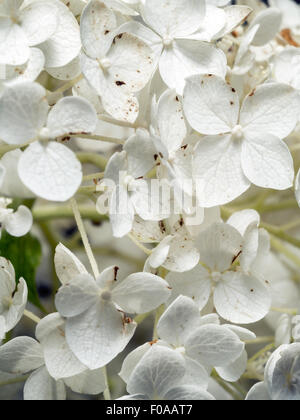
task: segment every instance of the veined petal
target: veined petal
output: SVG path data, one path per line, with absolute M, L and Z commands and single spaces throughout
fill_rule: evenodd
M 265 188 L 271 188 L 279 190 L 284 190 L 289 188 L 293 185 L 294 175 L 294 170 L 293 159 L 287 145 L 280 139 L 271 134 L 267 134 L 260 132 L 255 132 L 251 130 L 245 132 L 245 138 L 242 144 L 242 152 L 241 156 L 242 160 L 242 166 L 245 176 L 255 185 Z
M 21 179 L 28 188 L 38 196 L 47 200 L 64 202 L 72 197 L 80 186 L 82 179 L 82 172 L 81 165 L 73 151 L 60 143 L 50 142 L 45 145 L 39 142 L 35 142 L 28 147 L 21 157 L 18 166 L 18 172 Z
M 183 103 L 186 116 L 188 121 L 195 130 L 203 134 L 213 135 L 230 132 L 237 124 L 239 112 L 239 101 L 238 96 L 234 89 L 227 85 L 225 81 L 219 77 L 209 74 L 202 75 L 190 77 L 187 81 L 184 93 Z
M 38 135 L 39 131 L 44 125 L 49 107 L 47 102 L 45 89 L 39 84 L 31 82 L 20 82 L 7 87 L 1 96 L 0 101 L 0 136 L 7 144 L 21 144 L 33 139 Z
M 218 205 L 225 204 L 235 199 L 245 192 L 249 188 L 251 184 L 242 171 L 241 158 L 242 148 L 240 142 L 234 141 L 230 135 L 222 136 L 208 136 L 201 139 L 195 149 L 193 167 L 194 178 L 197 188 L 197 196 L 198 202 L 201 207 L 214 207 Z
M 136 327 L 136 323 L 132 322 L 127 323 L 127 319 L 124 319 L 124 315 L 118 310 L 114 304 L 106 301 L 100 302 L 90 307 L 85 313 L 67 320 L 66 325 L 66 336 L 67 342 L 73 352 L 81 362 L 91 369 L 97 369 L 104 366 L 117 356 L 126 346 L 132 337 Z
M 220 282 L 216 286 L 214 294 L 214 303 L 217 311 L 221 317 L 233 323 L 240 324 L 250 324 L 259 321 L 267 315 L 271 305 L 271 297 L 267 288 L 258 280 L 254 277 L 246 275 L 240 272 L 228 272 L 223 274 Z
M 164 49 L 159 64 L 159 69 L 163 80 L 171 89 L 175 89 L 178 94 L 182 95 L 187 77 L 188 78 L 198 74 L 204 74 L 208 73 L 213 74 L 221 78 L 225 77 L 227 69 L 227 63 L 225 55 L 221 50 L 209 44 L 200 41 L 185 39 L 176 39 L 170 47 Z

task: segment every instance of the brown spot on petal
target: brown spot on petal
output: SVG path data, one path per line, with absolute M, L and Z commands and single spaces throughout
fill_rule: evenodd
M 285 41 L 290 45 L 297 47 L 300 47 L 300 44 L 299 44 L 293 39 L 291 31 L 289 28 L 284 28 L 280 33 L 280 34 Z

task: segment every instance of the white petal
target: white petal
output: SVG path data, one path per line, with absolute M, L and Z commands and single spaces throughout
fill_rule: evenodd
M 174 90 L 167 90 L 160 98 L 157 108 L 157 125 L 160 136 L 163 143 L 167 147 L 168 152 L 177 151 L 182 144 L 183 140 L 186 136 L 187 130 L 183 115 L 182 105 L 179 99 Z
M 96 304 L 99 290 L 93 277 L 88 274 L 81 274 L 73 278 L 70 283 L 66 283 L 61 287 L 56 295 L 55 299 L 55 303 L 56 307 L 61 315 L 65 317 L 71 317 L 76 316 L 82 313 L 88 309 L 94 304 Z
M 223 33 L 226 22 L 226 15 L 223 9 L 214 6 L 207 3 L 206 10 L 204 19 L 201 23 L 200 29 L 195 32 L 187 37 L 189 39 L 196 39 L 209 42 L 214 38 L 219 38 L 219 33 Z
M 224 78 L 226 74 L 227 67 L 225 54 L 219 49 L 210 44 L 199 41 L 191 40 L 181 40 L 179 39 L 174 41 L 172 46 L 163 51 L 159 64 L 160 73 L 164 82 L 168 85 L 169 88 L 176 90 L 178 94 L 182 95 L 184 88 L 186 78 L 199 74 L 204 74 L 209 73 Z
M 122 365 L 121 372 L 120 370 L 119 375 L 123 380 L 123 381 L 127 383 L 134 369 L 142 358 L 150 349 L 152 344 L 148 342 L 138 347 L 129 353 L 125 358 Z
M 253 340 L 256 338 L 256 334 L 248 329 L 236 325 L 228 324 L 223 324 L 223 326 L 225 326 L 235 333 L 240 339 L 242 341 L 248 341 Z
M 186 237 L 182 237 L 181 235 L 175 235 L 171 243 L 168 257 L 163 265 L 167 270 L 182 273 L 191 270 L 198 264 L 199 260 L 199 253 L 197 249 L 196 249 L 192 240 Z
M 71 80 L 77 78 L 81 73 L 79 56 L 78 56 L 69 63 L 64 66 L 60 67 L 47 67 L 46 70 L 51 76 L 59 80 Z
M 250 324 L 258 321 L 266 316 L 271 306 L 271 298 L 268 290 L 264 287 L 260 281 L 253 277 L 237 272 L 229 272 L 222 275 L 222 279 L 217 285 L 214 294 L 214 303 L 217 311 L 221 317 L 233 323 L 242 324 Z
M 202 365 L 196 361 L 190 358 L 191 357 L 184 356 L 184 357 L 186 364 L 186 371 L 185 375 L 179 383 L 178 385 L 186 386 L 187 385 L 194 385 L 203 389 L 203 390 L 207 390 L 209 379 L 209 375 L 207 369 Z
M 95 370 L 87 370 L 82 373 L 72 377 L 64 379 L 65 384 L 70 387 L 73 391 L 78 393 L 92 395 L 96 395 L 102 393 L 106 388 L 106 384 L 104 375 L 102 369 Z
M 239 110 L 239 101 L 237 93 L 219 77 L 211 75 L 201 75 L 199 76 L 194 76 L 188 79 L 186 85 L 184 92 L 184 97 L 183 101 L 184 109 L 188 121 L 194 129 L 203 134 L 207 134 L 211 135 L 225 133 L 231 131 L 237 123 Z
M 242 169 L 241 160 L 241 154 L 242 150 L 239 142 L 233 140 L 229 134 L 222 136 L 208 136 L 201 139 L 195 149 L 193 167 L 194 179 L 196 183 L 197 191 L 197 197 L 199 205 L 203 207 L 214 207 L 218 205 L 225 204 L 235 199 L 245 192 L 249 188 L 251 184 L 244 174 Z
M 245 133 L 245 139 L 242 145 L 242 167 L 245 174 L 250 181 L 254 184 L 261 187 L 282 190 L 289 188 L 293 185 L 294 175 L 294 170 L 293 159 L 287 145 L 277 137 L 270 134 L 260 133 L 256 133 L 251 130 L 251 131 Z
M 68 378 L 86 371 L 86 367 L 80 362 L 72 352 L 69 347 L 66 341 L 64 327 L 64 322 L 61 318 L 61 325 L 54 328 L 50 334 L 44 339 L 42 343 L 44 352 L 45 364 L 50 375 L 56 380 L 63 378 Z
M 0 345 L 1 343 L 1 339 L 2 341 L 5 337 L 6 333 L 6 327 L 5 318 L 2 316 L 0 316 Z
M 197 305 L 200 310 L 204 308 L 208 301 L 211 291 L 211 281 L 210 276 L 208 272 L 205 268 L 198 264 L 193 270 L 182 273 L 169 273 L 166 278 L 166 279 L 172 288 L 172 298 L 176 298 L 177 296 L 182 295 L 192 298 Z
M 132 229 L 134 217 L 135 212 L 132 204 L 130 199 L 129 199 L 127 190 L 122 186 L 118 186 L 114 190 L 111 197 L 110 202 L 110 220 L 114 236 L 119 238 L 124 236 L 128 234 Z
M 45 60 L 43 52 L 37 48 L 30 48 L 30 56 L 28 60 L 25 65 L 19 66 L 6 66 L 6 73 L 8 79 L 14 78 L 13 82 L 18 81 L 35 81 L 43 70 L 44 68 Z
M 167 300 L 170 294 L 170 288 L 167 282 L 158 276 L 148 273 L 136 273 L 130 275 L 119 284 L 116 285 L 112 293 L 112 298 L 125 312 L 132 313 L 146 313 L 156 308 Z
M 113 181 L 115 185 L 119 184 L 120 182 L 120 172 L 124 172 L 127 171 L 127 157 L 126 153 L 124 151 L 120 152 L 117 152 L 112 155 L 107 164 L 105 169 L 104 180 L 108 179 Z
M 198 306 L 189 298 L 181 295 L 168 307 L 159 320 L 157 327 L 158 336 L 163 340 L 177 347 L 180 347 L 184 345 L 185 340 L 189 334 L 195 327 L 199 326 L 200 318 L 200 312 Z
M 241 234 L 244 238 L 243 251 L 240 257 L 240 264 L 244 271 L 249 271 L 249 270 L 257 255 L 258 250 L 259 246 L 259 231 L 258 227 L 260 223 L 260 217 L 258 213 L 254 210 L 244 210 L 234 213 L 227 221 L 227 223 L 236 228 Z
M 15 290 L 16 285 L 15 278 L 15 272 L 13 267 L 10 261 L 2 257 L 0 257 L 0 268 L 1 266 L 0 275 L 0 295 L 2 299 L 1 299 L 0 304 L 1 311 L 3 310 L 2 307 L 2 300 L 3 298 L 12 296 Z
M 25 383 L 24 390 L 24 400 L 48 401 L 57 400 L 66 400 L 66 392 L 65 387 L 62 381 L 56 382 L 49 374 L 46 368 L 43 367 L 32 373 Z
M 58 8 L 59 18 L 58 26 L 54 34 L 45 42 L 44 42 L 38 46 L 44 53 L 46 60 L 46 67 L 61 67 L 71 62 L 80 53 L 81 46 L 79 26 L 77 20 L 67 7 L 62 2 L 55 0 L 50 1 L 54 3 L 56 8 Z
M 156 345 L 152 347 L 140 361 L 134 370 L 127 385 L 127 391 L 132 394 L 139 393 L 148 396 L 151 400 L 155 394 L 156 396 L 163 397 L 170 388 L 180 380 L 185 373 L 185 362 L 183 357 L 175 351 L 165 347 Z
M 91 369 L 97 369 L 104 366 L 117 356 L 125 347 L 133 336 L 136 326 L 134 322 L 127 323 L 123 316 L 112 303 L 102 302 L 93 306 L 85 313 L 67 320 L 66 329 L 66 339 L 71 349 L 80 361 Z
M 50 130 L 51 136 L 56 137 L 71 133 L 92 133 L 96 128 L 98 119 L 97 118 L 96 112 L 91 104 L 83 98 L 77 97 L 65 97 L 56 103 L 49 113 L 47 122 L 47 126 Z
M 0 371 L 16 374 L 23 374 L 38 368 L 44 365 L 44 361 L 42 349 L 41 345 L 35 340 L 29 337 L 17 337 L 5 344 L 0 347 Z
M 226 366 L 217 368 L 216 366 L 216 370 L 219 375 L 220 376 L 226 381 L 230 382 L 234 382 L 238 381 L 245 371 L 247 367 L 248 356 L 247 355 L 246 351 L 244 350 L 239 358 L 232 363 Z
M 115 82 L 106 79 L 101 68 L 99 66 L 98 62 L 89 58 L 85 55 L 81 53 L 81 65 L 82 71 L 89 83 L 101 97 L 102 104 L 106 112 L 110 114 L 113 118 L 127 122 L 134 123 L 139 113 L 139 107 L 138 100 L 131 94 L 125 94 L 120 90 L 120 86 L 116 85 Z M 119 79 L 117 82 L 121 82 Z
M 71 282 L 73 278 L 77 275 L 82 274 L 88 274 L 84 266 L 80 261 L 70 250 L 60 243 L 56 248 L 55 253 L 54 260 L 56 273 L 61 283 L 64 284 Z
M 251 401 L 251 400 L 258 401 L 267 401 L 271 400 L 266 384 L 263 382 L 258 382 L 251 388 L 246 397 L 246 400 Z
M 9 144 L 21 144 L 33 139 L 36 137 L 39 131 L 44 125 L 49 107 L 47 102 L 45 89 L 39 84 L 31 82 L 20 82 L 6 88 L 3 93 L 0 99 L 0 138 Z
M 252 11 L 250 7 L 242 5 L 236 5 L 232 6 L 224 7 L 224 11 L 226 15 L 226 25 L 222 32 L 217 34 L 220 37 L 231 32 L 239 25 L 249 16 Z
M 212 271 L 221 272 L 221 273 L 228 269 L 234 261 L 240 254 L 242 250 L 243 238 L 237 230 L 231 226 L 224 223 L 214 223 L 213 225 L 200 234 L 196 241 L 196 244 L 200 252 L 200 260 L 206 264 Z
M 186 354 L 190 357 L 207 366 L 226 366 L 237 359 L 240 356 L 244 349 L 244 345 L 235 334 L 228 329 L 218 325 L 210 324 L 199 327 L 190 333 L 185 345 Z
M 30 190 L 25 187 L 18 175 L 17 169 L 19 160 L 23 152 L 19 149 L 17 149 L 12 151 L 5 154 L 1 159 L 1 167 L 5 168 L 5 173 L 3 183 L 0 188 L 1 194 L 10 197 L 28 198 L 32 198 L 34 195 Z
M 103 3 L 94 0 L 89 2 L 82 12 L 80 27 L 82 44 L 87 55 L 92 58 L 103 58 L 111 46 L 113 33 L 117 26 L 117 22 L 115 14 Z
M 282 139 L 288 136 L 294 129 L 299 116 L 299 100 L 294 89 L 287 85 L 276 83 L 267 83 L 260 86 L 246 97 L 241 110 L 240 123 L 248 132 L 254 133 L 268 133 L 273 135 Z
M 256 15 L 256 16 L 251 23 L 250 28 L 258 24 L 260 25 L 255 37 L 252 43 L 256 46 L 261 46 L 266 44 L 273 39 L 280 30 L 281 23 L 282 19 L 282 13 L 276 8 L 267 8 Z
M 300 52 L 298 48 L 290 47 L 286 47 L 282 52 L 274 57 L 273 66 L 273 73 L 274 77 L 277 81 L 281 83 L 285 83 L 290 85 L 297 89 L 300 89 L 300 76 L 299 78 L 300 70 Z
M 16 212 L 12 214 L 5 218 L 4 226 L 7 232 L 11 235 L 16 237 L 20 237 L 26 235 L 31 229 L 33 222 L 33 217 L 31 212 L 26 206 L 20 205 Z
M 117 91 L 126 94 L 139 92 L 147 83 L 152 75 L 154 68 L 153 52 L 149 46 L 143 41 L 132 35 L 127 33 L 123 33 L 116 36 L 107 56 L 111 63 L 108 73 L 108 82 L 117 87 L 118 87 Z
M 146 174 L 154 167 L 156 163 L 155 161 L 156 149 L 149 134 L 146 130 L 138 129 L 135 134 L 128 139 L 124 145 L 124 149 L 127 153 L 128 167 L 128 171 L 134 178 L 138 178 Z
M 0 17 L 0 60 L 1 64 L 16 65 L 20 65 L 25 63 L 28 59 L 30 54 L 30 50 L 28 45 L 28 41 L 24 32 L 21 27 L 17 24 L 13 23 L 10 18 Z
M 160 267 L 161 266 L 165 263 L 170 251 L 170 244 L 173 239 L 174 238 L 170 235 L 163 239 L 156 248 L 153 249 L 151 254 L 149 257 L 148 261 L 151 267 L 156 268 Z
M 23 316 L 23 313 L 27 303 L 28 291 L 27 285 L 24 279 L 20 278 L 16 291 L 13 296 L 12 303 L 5 317 L 6 319 L 6 328 L 8 332 L 15 327 Z
M 21 11 L 20 16 L 21 22 L 21 26 L 25 33 L 30 47 L 42 43 L 52 36 L 56 32 L 59 17 L 58 15 L 58 11 L 55 6 L 49 2 L 39 2 L 30 4 Z
M 44 144 L 36 142 L 28 147 L 20 159 L 18 169 L 18 174 L 26 186 L 38 196 L 47 200 L 64 202 L 72 197 L 80 186 L 82 179 L 82 174 L 81 165 L 72 151 L 62 144 L 51 142 Z

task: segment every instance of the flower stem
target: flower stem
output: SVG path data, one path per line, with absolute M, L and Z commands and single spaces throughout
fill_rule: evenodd
M 79 208 L 77 202 L 73 197 L 70 201 L 73 212 L 83 243 L 84 247 L 90 263 L 95 278 L 99 277 L 99 272 L 97 263 L 93 254 L 89 241 L 83 222 Z
M 25 309 L 23 314 L 29 319 L 38 324 L 41 320 L 40 318 L 31 312 Z

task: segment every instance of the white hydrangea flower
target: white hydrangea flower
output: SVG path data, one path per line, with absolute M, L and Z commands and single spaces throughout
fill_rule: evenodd
M 46 41 L 55 34 L 58 25 L 59 13 L 55 3 L 48 1 L 37 1 L 28 5 L 24 4 L 23 0 L 5 0 L 1 2 L 0 16 L 0 63 L 16 66 L 14 65 L 21 65 L 27 62 L 30 56 L 30 47 L 40 44 Z
M 97 122 L 96 113 L 92 106 L 83 98 L 67 97 L 63 98 L 49 111 L 49 106 L 47 102 L 45 89 L 41 85 L 30 82 L 20 82 L 7 87 L 0 98 L 0 137 L 8 144 L 22 145 L 30 140 L 31 143 L 20 157 L 18 165 L 18 174 L 23 183 L 36 195 L 49 200 L 58 201 L 65 201 L 74 195 L 81 183 L 82 179 L 81 166 L 74 153 L 64 145 L 50 140 L 65 136 L 71 133 L 91 132 L 95 129 Z
M 200 140 L 195 150 L 194 159 L 194 177 L 204 182 L 203 190 L 198 198 L 200 205 L 210 207 L 230 202 L 248 189 L 252 183 L 260 187 L 283 190 L 292 187 L 294 174 L 293 161 L 287 146 L 282 140 L 292 132 L 296 125 L 299 114 L 299 100 L 294 90 L 287 85 L 272 83 L 262 85 L 247 96 L 240 109 L 239 98 L 234 88 L 224 82 L 221 78 L 211 75 L 201 75 L 189 78 L 186 84 L 183 101 L 184 111 L 188 121 L 195 130 L 206 136 Z
M 24 389 L 24 400 L 66 400 L 66 385 L 76 392 L 81 393 L 98 394 L 103 392 L 106 387 L 104 375 L 101 369 L 94 370 L 90 370 L 79 361 L 71 351 L 66 341 L 65 334 L 65 322 L 57 313 L 53 313 L 38 323 L 36 330 L 36 336 L 37 340 L 27 337 L 17 337 L 6 344 L 0 347 L 0 370 L 6 372 L 16 374 L 24 374 L 32 372 L 26 381 Z
M 265 381 L 255 385 L 249 392 L 247 396 L 247 400 L 296 400 L 300 400 L 300 343 L 293 343 L 295 344 L 284 345 L 280 346 L 271 356 L 265 369 Z
M 30 230 L 32 226 L 33 222 L 33 218 L 31 212 L 27 207 L 23 205 L 19 206 L 15 213 L 12 208 L 6 208 L 12 203 L 12 199 L 2 198 L 0 196 L 0 237 L 1 239 L 1 234 L 3 228 L 11 235 L 16 237 L 20 237 L 26 235 Z
M 60 314 L 66 318 L 66 337 L 68 344 L 79 360 L 91 369 L 96 369 L 106 365 L 123 350 L 133 336 L 137 324 L 124 313 L 145 313 L 154 309 L 167 300 L 170 294 L 170 289 L 166 281 L 159 277 L 148 273 L 136 273 L 129 276 L 122 281 L 117 280 L 118 267 L 110 267 L 103 271 L 96 281 L 85 270 L 73 255 L 60 244 L 56 251 L 55 263 L 58 276 L 62 284 L 56 296 L 56 306 Z M 63 266 L 65 268 L 64 275 L 60 275 Z M 71 267 L 67 264 L 71 260 Z
M 167 275 L 166 279 L 172 287 L 172 293 L 176 295 L 181 294 L 186 295 L 193 298 L 198 305 L 202 310 L 208 302 L 211 295 L 213 295 L 213 303 L 219 315 L 226 320 L 238 324 L 248 324 L 253 323 L 265 317 L 270 309 L 271 301 L 270 293 L 263 283 L 252 275 L 246 273 L 240 269 L 232 270 L 231 267 L 238 259 L 242 253 L 244 240 L 240 233 L 234 228 L 228 224 L 222 223 L 215 223 L 200 234 L 196 241 L 196 245 L 200 253 L 200 260 L 203 265 L 199 265 L 189 272 L 183 274 L 175 273 L 171 273 Z
M 186 373 L 179 383 L 181 385 L 187 384 L 200 387 L 206 391 L 209 383 L 209 373 L 215 365 L 218 374 L 226 380 L 232 382 L 238 380 L 246 368 L 247 362 L 247 352 L 244 350 L 245 344 L 241 341 L 255 338 L 255 334 L 243 328 L 229 325 L 219 325 L 219 317 L 215 314 L 211 314 L 206 316 L 200 317 L 199 309 L 192 299 L 180 295 L 167 309 L 160 319 L 157 328 L 158 335 L 160 338 L 156 345 L 165 346 L 169 347 L 178 353 L 184 358 L 186 367 Z M 139 347 L 129 354 L 124 360 L 120 374 L 121 378 L 127 383 L 134 368 L 148 351 L 153 344 L 153 342 Z M 220 364 L 219 368 L 215 364 Z
M 126 150 L 135 149 L 135 153 L 139 155 L 145 151 L 145 143 L 135 141 L 143 138 L 143 132 L 140 131 L 137 135 L 130 138 L 126 143 L 125 150 L 116 153 L 111 157 L 106 167 L 102 186 L 107 188 L 106 194 L 109 200 L 109 209 L 110 219 L 113 231 L 114 237 L 122 237 L 129 233 L 132 229 L 135 213 L 145 220 L 160 220 L 167 216 L 168 207 L 160 199 L 160 193 L 159 189 L 154 190 L 151 185 L 151 180 L 142 177 L 147 174 L 152 167 L 154 161 L 153 154 L 150 153 L 151 157 L 144 162 L 140 159 L 136 159 L 132 154 L 127 154 Z M 98 211 L 102 213 L 101 205 L 104 197 L 100 197 L 97 204 Z M 153 147 L 150 143 L 148 149 Z M 146 142 L 148 141 L 146 136 Z
M 127 390 L 130 395 L 119 398 L 125 400 L 160 400 L 214 400 L 214 397 L 201 387 L 187 384 L 181 385 L 180 383 L 185 374 L 186 368 L 185 361 L 181 354 L 161 345 L 153 345 L 143 356 L 133 370 L 128 380 L 127 386 Z
M 81 22 L 81 36 L 84 52 L 81 56 L 81 68 L 84 75 L 90 84 L 101 98 L 104 109 L 116 119 L 133 123 L 137 118 L 139 110 L 138 101 L 134 94 L 142 90 L 149 80 L 154 70 L 153 53 L 148 45 L 136 37 L 125 32 L 122 27 L 118 27 L 116 15 L 104 3 L 97 1 L 90 1 L 82 13 Z
M 159 65 L 160 74 L 169 88 L 175 89 L 178 94 L 182 94 L 186 77 L 207 71 L 224 78 L 227 71 L 226 58 L 222 51 L 207 42 L 218 36 L 226 25 L 226 15 L 224 11 L 211 5 L 205 6 L 205 1 L 175 0 L 170 3 L 164 0 L 147 0 L 140 5 L 141 16 L 149 28 L 134 21 L 124 25 L 127 31 L 135 34 L 142 39 L 149 43 L 155 52 Z
M 1 278 L 0 285 L 0 340 L 4 338 L 6 333 L 14 328 L 20 320 L 22 316 L 27 303 L 28 289 L 25 280 L 20 277 L 18 285 L 16 288 L 15 272 L 11 262 L 0 256 L 0 274 Z

